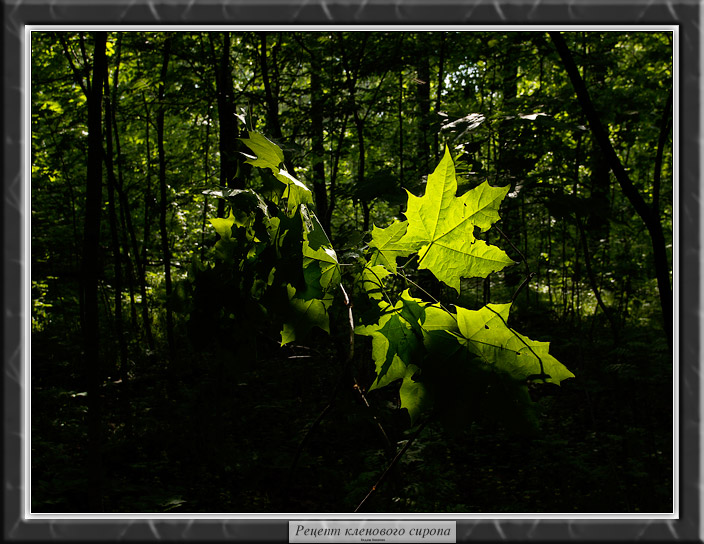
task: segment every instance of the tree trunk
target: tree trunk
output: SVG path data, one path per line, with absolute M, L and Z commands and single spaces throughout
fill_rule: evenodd
M 116 331 L 120 358 L 119 368 L 114 369 L 116 378 L 118 372 L 122 374 L 126 368 L 128 358 L 122 311 L 122 259 L 115 200 L 115 188 L 117 184 L 115 176 L 113 156 L 112 119 L 111 103 L 108 98 L 109 92 L 108 74 L 106 69 L 104 78 L 105 92 L 105 135 L 106 139 L 105 162 L 107 177 L 108 203 L 108 211 L 114 271 L 114 311 Z
M 441 109 L 443 88 L 445 73 L 444 74 L 445 51 L 445 32 L 440 32 L 440 49 L 438 67 L 438 82 L 437 86 L 435 110 L 436 116 L 440 113 Z M 442 154 L 439 143 L 439 131 L 437 128 L 434 132 L 434 155 L 436 164 L 440 161 Z
M 145 124 L 146 171 L 146 182 L 145 193 L 143 239 L 141 251 L 141 257 L 137 260 L 140 283 L 140 289 L 142 301 L 142 315 L 148 347 L 153 354 L 155 347 L 155 343 L 152 331 L 147 294 L 147 276 L 146 272 L 147 254 L 151 230 L 151 215 L 150 211 L 153 198 L 151 190 L 151 167 L 150 108 L 145 98 L 143 96 L 146 117 Z M 134 229 L 130 229 L 130 234 L 134 251 L 137 256 L 137 244 Z
M 655 266 L 655 271 L 658 287 L 665 331 L 670 349 L 673 344 L 673 296 L 670 281 L 669 263 L 665 239 L 659 216 L 653 212 L 653 208 L 648 206 L 630 179 L 611 143 L 608 132 L 602 124 L 599 116 L 595 109 L 585 84 L 580 74 L 564 39 L 559 32 L 550 32 L 551 37 L 574 88 L 579 102 L 588 121 L 593 134 L 601 149 L 624 194 L 643 221 L 650 236 Z
M 310 66 L 311 118 L 312 140 L 312 155 L 313 189 L 316 204 L 317 214 L 325 231 L 330 235 L 330 218 L 328 214 L 328 198 L 326 184 L 324 158 L 325 154 L 324 143 L 324 112 L 325 102 L 323 94 L 320 61 L 315 52 L 311 50 Z
M 418 149 L 421 161 L 422 175 L 427 175 L 431 172 L 430 159 L 430 140 L 429 136 L 430 116 L 430 73 L 429 54 L 426 48 L 429 43 L 422 38 L 426 35 L 424 33 L 417 35 L 417 48 L 418 48 L 416 60 L 417 78 L 417 99 L 419 110 L 420 128 L 418 144 Z
M 269 69 L 267 47 L 267 32 L 259 32 L 261 50 L 260 53 L 260 67 L 262 75 L 262 79 L 265 90 L 265 97 L 267 108 L 267 129 L 270 134 L 281 143 L 283 136 L 281 128 L 279 116 L 278 97 L 272 89 L 269 73 Z M 295 177 L 295 170 L 290 160 L 286 157 L 284 163 L 287 171 Z
M 100 356 L 98 290 L 100 227 L 102 204 L 102 80 L 106 71 L 106 52 L 107 32 L 94 32 L 95 45 L 93 60 L 93 72 L 92 81 L 88 88 L 88 139 L 86 209 L 84 228 L 84 242 L 82 264 L 82 290 L 84 303 L 81 322 L 84 342 L 84 368 L 88 401 L 88 480 L 90 484 L 87 501 L 92 511 L 103 511 L 102 414 L 101 386 L 103 379 L 103 364 Z
M 267 46 L 267 33 L 262 31 L 259 35 L 261 48 L 260 55 L 260 66 L 262 74 L 262 79 L 265 90 L 265 96 L 267 107 L 267 129 L 276 139 L 282 139 L 282 134 L 278 111 L 278 101 L 272 90 L 269 73 Z
M 219 63 L 216 67 L 216 87 L 219 127 L 220 177 L 220 186 L 235 189 L 244 189 L 245 181 L 241 171 L 239 149 L 237 120 L 234 102 L 234 92 L 230 61 L 231 36 L 229 32 L 224 32 L 222 50 Z
M 164 123 L 165 107 L 164 103 L 165 89 L 165 84 L 170 57 L 172 37 L 168 37 L 164 43 L 163 60 L 158 95 L 159 107 L 157 113 L 157 137 L 159 168 L 160 200 L 160 224 L 161 246 L 164 265 L 166 300 L 166 328 L 169 358 L 172 362 L 175 357 L 175 349 L 173 325 L 173 313 L 171 307 L 172 288 L 171 267 L 171 254 L 169 244 L 169 240 L 166 222 L 168 205 L 167 197 L 166 164 L 164 145 Z
M 138 329 L 138 320 L 134 289 L 135 278 L 133 262 L 130 252 L 129 237 L 131 236 L 136 240 L 132 231 L 131 209 L 124 193 L 123 164 L 121 150 L 120 135 L 117 122 L 117 93 L 121 60 L 122 40 L 122 34 L 118 34 L 116 52 L 116 65 L 113 78 L 111 97 L 111 120 L 112 130 L 115 146 L 115 155 L 117 163 L 117 180 L 116 187 L 118 195 L 120 214 L 120 221 L 122 233 L 122 243 L 124 256 L 126 260 L 128 284 L 130 299 L 130 308 L 132 328 L 135 333 Z M 139 259 L 135 240 L 134 259 Z M 127 379 L 126 370 L 122 374 L 123 381 Z
M 339 39 L 342 62 L 346 75 L 346 82 L 349 94 L 350 106 L 353 113 L 353 120 L 356 128 L 358 145 L 358 157 L 357 178 L 358 187 L 361 189 L 365 181 L 365 167 L 366 153 L 364 133 L 364 119 L 360 116 L 359 107 L 356 101 L 356 73 L 353 74 L 346 51 L 344 40 L 341 34 L 337 34 Z M 362 200 L 361 202 L 363 213 L 363 231 L 369 230 L 370 220 L 370 207 L 368 202 Z M 362 48 L 363 49 L 366 42 L 366 37 Z

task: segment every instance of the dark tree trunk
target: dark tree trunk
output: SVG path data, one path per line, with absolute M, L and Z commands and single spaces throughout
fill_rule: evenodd
M 216 67 L 216 91 L 218 110 L 219 133 L 220 169 L 220 186 L 235 189 L 242 189 L 246 186 L 241 165 L 238 127 L 234 101 L 234 92 L 230 60 L 231 37 L 229 32 L 224 32 L 222 49 L 219 62 Z M 224 201 L 220 200 L 218 216 L 222 216 L 224 209 Z
M 278 101 L 272 90 L 269 73 L 267 46 L 267 32 L 259 33 L 261 50 L 260 53 L 260 66 L 262 74 L 262 79 L 265 90 L 265 96 L 267 107 L 267 129 L 276 139 L 282 139 L 282 132 L 280 124 L 278 109 Z
M 173 313 L 171 307 L 172 288 L 171 267 L 171 254 L 169 244 L 169 239 L 166 222 L 168 205 L 167 194 L 166 169 L 166 162 L 164 146 L 164 123 L 165 107 L 164 103 L 165 89 L 165 84 L 171 52 L 172 38 L 170 37 L 165 40 L 163 55 L 163 59 L 158 96 L 159 105 L 156 122 L 157 126 L 157 137 L 159 168 L 160 202 L 160 229 L 162 254 L 164 265 L 166 300 L 166 328 L 169 358 L 173 362 L 175 355 L 175 347 L 173 325 Z
M 116 65 L 113 77 L 111 100 L 111 120 L 112 130 L 115 146 L 115 155 L 117 163 L 117 182 L 116 187 L 118 195 L 122 236 L 123 253 L 126 261 L 128 285 L 130 300 L 131 323 L 133 331 L 138 331 L 138 320 L 134 290 L 135 278 L 133 261 L 130 254 L 129 237 L 136 239 L 133 234 L 132 230 L 131 210 L 124 191 L 123 168 L 123 163 L 121 151 L 120 135 L 117 122 L 117 94 L 122 45 L 122 34 L 118 34 L 116 52 Z M 121 374 L 123 381 L 127 380 L 126 367 Z M 135 241 L 134 260 L 139 259 Z
M 82 265 L 82 289 L 84 302 L 81 323 L 84 342 L 84 369 L 88 399 L 88 470 L 90 486 L 87 502 L 91 511 L 103 511 L 102 414 L 101 385 L 103 378 L 103 363 L 100 355 L 98 291 L 100 224 L 103 198 L 102 193 L 102 80 L 106 71 L 106 52 L 107 32 L 94 32 L 95 45 L 93 60 L 93 72 L 92 81 L 88 88 L 88 139 L 86 209 L 84 228 L 84 241 Z
M 317 213 L 323 227 L 330 237 L 330 222 L 331 218 L 328 213 L 328 198 L 326 184 L 324 156 L 325 158 L 324 139 L 324 112 L 325 102 L 323 94 L 320 60 L 315 51 L 311 51 L 310 65 L 311 97 L 312 159 L 313 184 Z
M 151 167 L 150 110 L 149 105 L 144 97 L 145 116 L 146 114 L 145 125 L 146 169 L 146 179 L 144 213 L 143 241 L 141 251 L 141 257 L 137 260 L 140 283 L 140 288 L 142 303 L 142 316 L 149 350 L 153 353 L 155 348 L 155 344 L 151 326 L 151 319 L 149 311 L 147 292 L 147 277 L 146 273 L 147 253 L 149 244 L 151 229 L 151 214 L 150 212 L 153 199 L 151 185 Z M 133 249 L 137 256 L 137 244 L 134 229 L 130 229 L 130 233 Z
M 122 311 L 122 286 L 123 282 L 121 249 L 115 200 L 115 188 L 117 184 L 114 167 L 113 154 L 112 119 L 111 103 L 108 98 L 109 90 L 108 75 L 106 70 L 104 79 L 105 89 L 105 135 L 106 139 L 105 162 L 107 177 L 108 207 L 108 214 L 110 230 L 114 272 L 114 313 L 120 360 L 119 367 L 113 370 L 117 373 L 123 373 L 126 368 L 128 358 Z
M 443 86 L 445 74 L 444 72 L 445 52 L 445 32 L 440 32 L 440 48 L 438 70 L 438 84 L 436 96 L 435 113 L 439 114 L 441 110 Z M 439 130 L 436 129 L 434 135 L 434 151 L 435 161 L 436 165 L 440 161 L 442 154 L 439 143 Z
M 418 149 L 421 161 L 422 176 L 430 173 L 431 169 L 430 162 L 430 139 L 429 135 L 430 119 L 430 75 L 429 52 L 427 51 L 428 41 L 424 40 L 425 34 L 421 34 L 417 36 L 417 55 L 416 59 L 417 79 L 417 99 L 419 111 L 420 128 L 418 144 Z
M 356 127 L 358 146 L 357 184 L 361 190 L 365 182 L 365 167 L 366 153 L 364 133 L 364 120 L 360 114 L 359 107 L 356 101 L 356 87 L 357 71 L 353 71 L 351 67 L 342 35 L 338 33 L 342 62 L 346 75 L 346 83 L 349 94 L 350 108 L 353 113 L 353 120 Z M 370 218 L 370 204 L 362 199 L 361 203 L 363 212 L 363 231 L 369 230 Z M 358 65 L 366 43 L 366 34 L 360 53 L 360 57 L 357 59 Z
M 267 108 L 267 130 L 280 144 L 283 137 L 279 116 L 278 96 L 272 88 L 271 79 L 269 73 L 269 66 L 267 48 L 267 33 L 263 32 L 259 34 L 261 51 L 259 56 L 262 79 L 265 90 L 265 97 Z M 295 177 L 295 170 L 291 161 L 286 157 L 284 163 L 287 171 Z M 276 65 L 274 69 L 276 72 Z
M 665 333 L 670 347 L 673 343 L 673 299 L 666 243 L 660 218 L 645 201 L 632 182 L 611 143 L 608 132 L 602 124 L 588 91 L 564 39 L 559 32 L 549 32 L 571 81 L 582 109 L 589 123 L 592 132 L 602 151 L 624 194 L 643 221 L 650 236 L 655 265 L 655 272 L 660 298 Z

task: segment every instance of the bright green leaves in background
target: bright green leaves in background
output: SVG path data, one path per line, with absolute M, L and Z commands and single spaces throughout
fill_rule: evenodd
M 409 258 L 404 269 L 416 259 L 416 268 L 429 270 L 435 277 L 459 293 L 461 278 L 484 277 L 514 263 L 504 251 L 476 237 L 479 232 L 487 232 L 499 218 L 499 206 L 510 189 L 493 187 L 486 182 L 458 197 L 454 161 L 447 149 L 435 171 L 429 177 L 423 197 L 409 194 L 405 221 L 395 221 L 386 228 L 373 227 L 368 248 L 368 260 L 361 259 L 362 271 L 356 274 L 356 283 L 374 309 L 365 315 L 368 322 L 356 325 L 355 334 L 371 338 L 376 377 L 369 389 L 374 390 L 400 381 L 399 397 L 413 424 L 434 408 L 446 421 L 466 425 L 481 412 L 519 429 L 534 421 L 527 382 L 537 379 L 557 384 L 574 375 L 549 353 L 549 343 L 530 340 L 508 326 L 510 304 L 490 304 L 476 311 L 456 307 L 451 310 L 436 301 L 431 303 L 411 295 L 409 288 L 400 293 L 393 287 L 396 277 L 407 279 L 398 271 L 397 258 Z M 258 261 L 259 279 L 251 283 L 258 286 L 259 305 L 268 307 L 269 317 L 281 323 L 281 344 L 302 340 L 314 327 L 330 333 L 329 313 L 342 278 L 338 256 L 311 207 L 311 192 L 283 168 L 284 154 L 274 143 L 257 133 L 241 140 L 252 150 L 246 161 L 258 168 L 270 170 L 283 187 L 267 201 L 253 191 L 232 191 L 218 196 L 227 197 L 232 209 L 228 217 L 210 220 L 220 237 L 215 249 L 220 257 L 240 251 L 240 263 Z

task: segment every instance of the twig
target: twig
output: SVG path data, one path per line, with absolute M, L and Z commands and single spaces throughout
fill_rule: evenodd
M 398 452 L 390 464 L 389 464 L 365 497 L 356 508 L 353 513 L 359 512 L 360 510 L 367 501 L 376 491 L 396 465 L 407 450 L 414 441 L 417 438 L 427 425 L 431 419 L 431 417 L 429 417 L 421 424 L 410 439 L 406 443 L 402 449 Z
M 364 392 L 357 381 L 356 377 L 353 377 L 354 384 L 353 387 L 356 392 L 367 409 L 370 410 L 371 416 L 374 421 L 385 444 L 386 452 L 389 457 L 394 453 L 394 448 L 383 426 L 375 414 L 371 412 L 372 408 L 368 401 Z
M 527 275 L 531 275 L 530 267 L 525 257 L 521 251 L 515 246 L 511 240 L 500 228 L 497 224 L 494 224 L 493 228 L 495 228 L 500 234 L 511 246 L 520 256 L 526 267 Z
M 530 272 L 519 286 L 512 297 L 511 302 L 511 303 L 515 302 L 515 301 L 517 297 L 520 293 L 523 288 L 528 284 L 530 280 L 534 277 L 535 273 L 531 272 Z

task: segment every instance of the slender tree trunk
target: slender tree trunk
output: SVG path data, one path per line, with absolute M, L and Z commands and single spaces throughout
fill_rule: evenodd
M 88 503 L 94 511 L 103 511 L 102 414 L 101 385 L 103 380 L 103 362 L 100 355 L 98 289 L 100 226 L 102 206 L 102 80 L 106 71 L 106 52 L 107 32 L 94 32 L 93 74 L 92 81 L 88 88 L 88 139 L 86 208 L 84 228 L 84 242 L 82 266 L 82 288 L 84 304 L 81 324 L 84 342 L 84 368 L 88 398 L 88 470 L 90 486 L 88 494 Z
M 337 194 L 336 185 L 339 169 L 340 160 L 348 121 L 348 114 L 345 113 L 340 130 L 335 151 L 331 159 L 332 166 L 330 178 L 329 195 L 329 200 L 326 221 L 328 225 L 331 225 L 333 212 L 336 205 Z
M 277 140 L 281 141 L 283 137 L 279 116 L 278 97 L 273 90 L 269 73 L 269 68 L 267 48 L 267 32 L 259 32 L 260 42 L 260 67 L 262 75 L 262 79 L 265 90 L 265 97 L 267 108 L 267 129 Z M 287 157 L 284 163 L 288 172 L 295 177 L 295 169 L 290 161 Z M 276 65 L 273 69 L 276 70 Z
M 116 66 L 114 70 L 111 97 L 111 120 L 113 136 L 115 144 L 115 154 L 117 162 L 117 180 L 116 187 L 118 195 L 122 236 L 123 253 L 126 261 L 127 269 L 128 287 L 130 298 L 130 311 L 132 328 L 135 333 L 138 329 L 138 320 L 134 288 L 135 278 L 133 261 L 130 252 L 129 239 L 131 235 L 136 240 L 132 231 L 131 210 L 124 191 L 123 166 L 120 138 L 117 121 L 117 93 L 121 60 L 122 40 L 122 34 L 118 34 L 116 52 Z M 134 258 L 138 261 L 139 257 L 135 242 Z M 123 381 L 127 380 L 126 369 L 122 374 Z
M 325 155 L 324 142 L 324 112 L 325 102 L 323 94 L 321 71 L 321 64 L 316 52 L 311 51 L 310 66 L 311 118 L 312 140 L 312 158 L 313 188 L 318 216 L 326 232 L 330 235 L 330 222 L 331 218 L 328 213 L 328 197 L 326 183 L 324 159 Z
M 445 74 L 444 73 L 445 51 L 446 44 L 445 37 L 445 32 L 440 32 L 440 47 L 438 69 L 438 78 L 435 109 L 436 115 L 440 113 L 441 109 L 443 87 Z M 439 131 L 436 128 L 434 136 L 434 151 L 435 161 L 436 165 L 440 161 L 442 152 L 439 143 Z
M 151 123 L 150 114 L 150 108 L 145 97 L 143 97 L 146 117 L 145 122 L 146 173 L 146 179 L 144 213 L 144 224 L 143 231 L 144 235 L 141 252 L 141 257 L 138 261 L 138 265 L 140 278 L 140 286 L 142 302 L 142 315 L 149 352 L 153 353 L 155 349 L 155 343 L 152 331 L 148 300 L 147 287 L 147 275 L 146 270 L 148 249 L 151 232 L 151 210 L 153 198 L 151 184 L 151 150 L 150 127 Z M 134 234 L 134 229 L 130 229 L 133 247 L 137 255 L 137 243 Z
M 175 355 L 175 346 L 173 326 L 173 313 L 171 307 L 172 288 L 171 267 L 171 254 L 169 244 L 169 238 L 166 224 L 168 204 L 167 196 L 166 163 L 164 144 L 164 125 L 165 107 L 164 103 L 165 89 L 165 84 L 171 52 L 172 38 L 170 37 L 165 40 L 163 55 L 163 60 L 158 95 L 159 107 L 157 113 L 157 138 L 159 165 L 160 202 L 160 224 L 161 246 L 164 265 L 166 300 L 166 328 L 169 358 L 173 362 Z
M 121 389 L 120 400 L 125 419 L 125 426 L 128 436 L 133 435 L 133 427 L 129 385 L 129 357 L 127 341 L 122 316 L 122 260 L 120 249 L 124 247 L 124 256 L 128 265 L 128 272 L 131 314 L 133 327 L 135 331 L 137 318 L 132 281 L 132 269 L 127 243 L 124 239 L 125 219 L 125 206 L 120 204 L 120 214 L 122 221 L 122 237 L 118 231 L 118 226 L 115 201 L 115 189 L 121 192 L 122 185 L 119 146 L 119 136 L 115 124 L 116 116 L 115 109 L 117 98 L 117 85 L 119 74 L 121 37 L 118 37 L 118 43 L 112 93 L 112 99 L 107 99 L 110 95 L 109 74 L 106 69 L 104 84 L 106 98 L 105 102 L 106 166 L 108 186 L 109 217 L 115 274 L 115 318 L 120 358 L 120 363 L 118 371 L 121 381 Z M 113 130 L 117 147 L 118 164 L 117 168 L 120 173 L 120 180 L 116 179 L 113 157 Z
M 216 85 L 219 127 L 220 179 L 221 186 L 234 189 L 244 189 L 245 181 L 242 175 L 239 155 L 237 118 L 235 114 L 234 91 L 230 60 L 231 42 L 231 36 L 229 32 L 224 32 L 222 50 L 218 66 L 216 68 Z
M 576 223 L 584 254 L 586 271 L 590 285 L 597 301 L 597 305 L 603 312 L 611 326 L 615 344 L 618 339 L 618 326 L 613 316 L 611 309 L 607 307 L 602 298 L 591 263 L 590 253 L 586 234 L 583 226 L 580 217 L 576 217 Z
M 346 82 L 349 94 L 350 106 L 353 113 L 353 120 L 356 128 L 358 145 L 358 152 L 357 183 L 361 189 L 365 181 L 365 167 L 366 153 L 364 133 L 364 119 L 360 116 L 359 107 L 356 101 L 356 71 L 353 73 L 347 54 L 346 47 L 342 35 L 338 33 L 342 62 L 346 75 Z M 361 203 L 363 212 L 363 230 L 368 231 L 370 223 L 370 207 L 368 202 L 362 199 Z M 363 49 L 366 42 L 366 36 L 362 48 Z
M 552 245 L 552 218 L 549 212 L 546 209 L 547 217 L 547 252 L 548 256 L 547 258 L 546 275 L 547 281 L 548 297 L 550 308 L 554 307 L 553 306 L 553 297 L 551 285 L 551 281 Z
M 262 31 L 259 35 L 260 39 L 260 66 L 262 74 L 262 79 L 265 90 L 265 98 L 268 112 L 267 119 L 267 128 L 276 139 L 281 139 L 282 135 L 278 111 L 278 102 L 272 90 L 269 73 L 267 46 L 267 33 Z
M 399 138 L 399 182 L 401 187 L 405 189 L 404 174 L 404 137 L 403 114 L 403 64 L 401 60 L 399 64 L 400 65 L 399 72 L 399 85 L 398 108 Z
M 551 37 L 574 88 L 579 102 L 589 123 L 592 132 L 602 151 L 624 194 L 643 221 L 650 236 L 655 266 L 655 272 L 659 293 L 665 331 L 669 346 L 673 346 L 673 296 L 670 281 L 669 262 L 664 234 L 660 218 L 645 201 L 632 182 L 612 145 L 607 131 L 594 107 L 587 89 L 564 39 L 559 32 L 550 32 Z
M 429 54 L 427 50 L 427 41 L 422 39 L 425 35 L 422 33 L 417 36 L 417 42 L 418 54 L 416 58 L 417 80 L 417 99 L 419 110 L 420 124 L 420 128 L 418 144 L 418 149 L 421 161 L 422 175 L 426 175 L 430 173 L 431 169 L 430 164 L 430 140 L 429 136 L 430 116 L 430 71 Z
M 122 286 L 123 282 L 122 271 L 122 259 L 115 200 L 115 190 L 116 182 L 113 159 L 112 118 L 111 103 L 109 99 L 109 86 L 107 69 L 104 77 L 105 93 L 105 135 L 106 139 L 105 162 L 107 177 L 108 207 L 108 214 L 110 230 L 114 272 L 114 303 L 115 327 L 117 336 L 120 359 L 119 367 L 116 371 L 122 374 L 127 366 L 128 354 L 122 312 Z
M 210 148 L 210 125 L 212 120 L 208 112 L 206 120 L 206 126 L 204 148 L 204 180 L 206 188 L 210 186 L 210 162 L 209 158 Z M 204 262 L 205 256 L 205 237 L 206 233 L 207 217 L 209 209 L 208 200 L 208 195 L 203 195 L 205 196 L 204 200 L 201 227 L 200 260 Z

